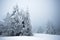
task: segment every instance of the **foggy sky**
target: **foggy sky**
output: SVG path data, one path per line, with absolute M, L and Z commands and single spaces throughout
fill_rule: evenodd
M 60 20 L 59 16 L 60 17 L 60 12 L 59 11 L 60 9 L 59 9 L 59 6 L 60 4 L 59 4 L 59 0 L 0 0 L 0 20 L 4 19 L 5 18 L 7 12 L 10 12 L 11 13 L 13 11 L 13 8 L 15 5 L 18 5 L 20 9 L 23 9 L 26 10 L 27 9 L 27 6 L 29 8 L 30 18 L 31 20 L 32 29 L 35 32 L 38 29 L 39 26 L 42 26 L 43 27 L 46 26 L 47 22 L 49 21 L 52 22 L 54 24 L 54 26 L 56 26 L 57 29 L 59 26 L 60 21 L 59 20 Z M 59 19 L 59 20 L 58 20 Z

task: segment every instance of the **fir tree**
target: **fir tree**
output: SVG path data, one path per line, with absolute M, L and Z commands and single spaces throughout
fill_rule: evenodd
M 7 13 L 7 15 L 5 19 L 4 20 L 5 22 L 3 23 L 6 23 L 5 28 L 7 30 L 4 30 L 2 35 L 8 36 L 20 36 L 18 35 L 24 36 L 22 35 L 27 36 L 31 36 L 32 34 L 31 30 L 31 26 L 29 16 L 29 12 L 28 11 L 26 12 L 22 10 L 20 12 L 18 6 L 16 6 L 13 11 L 12 14 Z M 4 31 L 5 31 L 5 32 L 4 33 Z M 7 35 L 6 34 L 7 32 Z

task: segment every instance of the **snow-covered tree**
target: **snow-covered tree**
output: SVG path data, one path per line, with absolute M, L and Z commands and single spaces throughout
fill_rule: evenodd
M 56 34 L 56 31 L 53 24 L 50 22 L 47 23 L 46 32 L 48 34 Z
M 44 28 L 43 30 L 42 26 L 39 26 L 38 31 L 37 29 L 37 33 L 44 33 Z
M 24 36 L 22 35 L 27 36 L 31 36 L 32 34 L 31 30 L 31 26 L 29 16 L 29 12 L 27 10 L 26 12 L 23 10 L 19 11 L 19 10 L 18 6 L 16 6 L 13 11 L 12 14 L 7 13 L 7 15 L 5 19 L 4 20 L 5 25 L 4 26 L 6 30 L 3 31 L 2 35 L 9 36 L 20 36 L 18 35 Z

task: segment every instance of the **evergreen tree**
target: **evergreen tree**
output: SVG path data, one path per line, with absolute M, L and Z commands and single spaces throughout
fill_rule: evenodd
M 56 30 L 54 28 L 53 24 L 50 22 L 48 22 L 46 30 L 46 33 L 51 34 L 56 34 Z
M 7 13 L 7 15 L 5 19 L 4 20 L 5 22 L 3 23 L 6 23 L 5 28 L 7 30 L 4 30 L 2 35 L 8 36 L 20 36 L 18 35 L 24 36 L 22 35 L 27 36 L 31 36 L 32 34 L 31 30 L 31 26 L 29 16 L 29 12 L 28 11 L 26 12 L 22 10 L 20 12 L 18 7 L 17 5 L 14 9 L 14 12 L 13 10 L 12 14 Z M 5 31 L 5 32 L 4 33 L 4 31 Z M 6 34 L 7 32 L 7 35 Z

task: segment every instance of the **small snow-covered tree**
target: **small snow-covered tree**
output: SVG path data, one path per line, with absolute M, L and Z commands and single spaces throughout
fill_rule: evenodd
M 44 31 L 45 30 L 41 27 L 43 26 L 40 26 L 37 31 L 37 33 L 43 33 Z
M 49 22 L 48 21 L 46 29 L 46 33 L 51 34 L 56 34 L 56 30 L 54 28 L 53 24 Z

